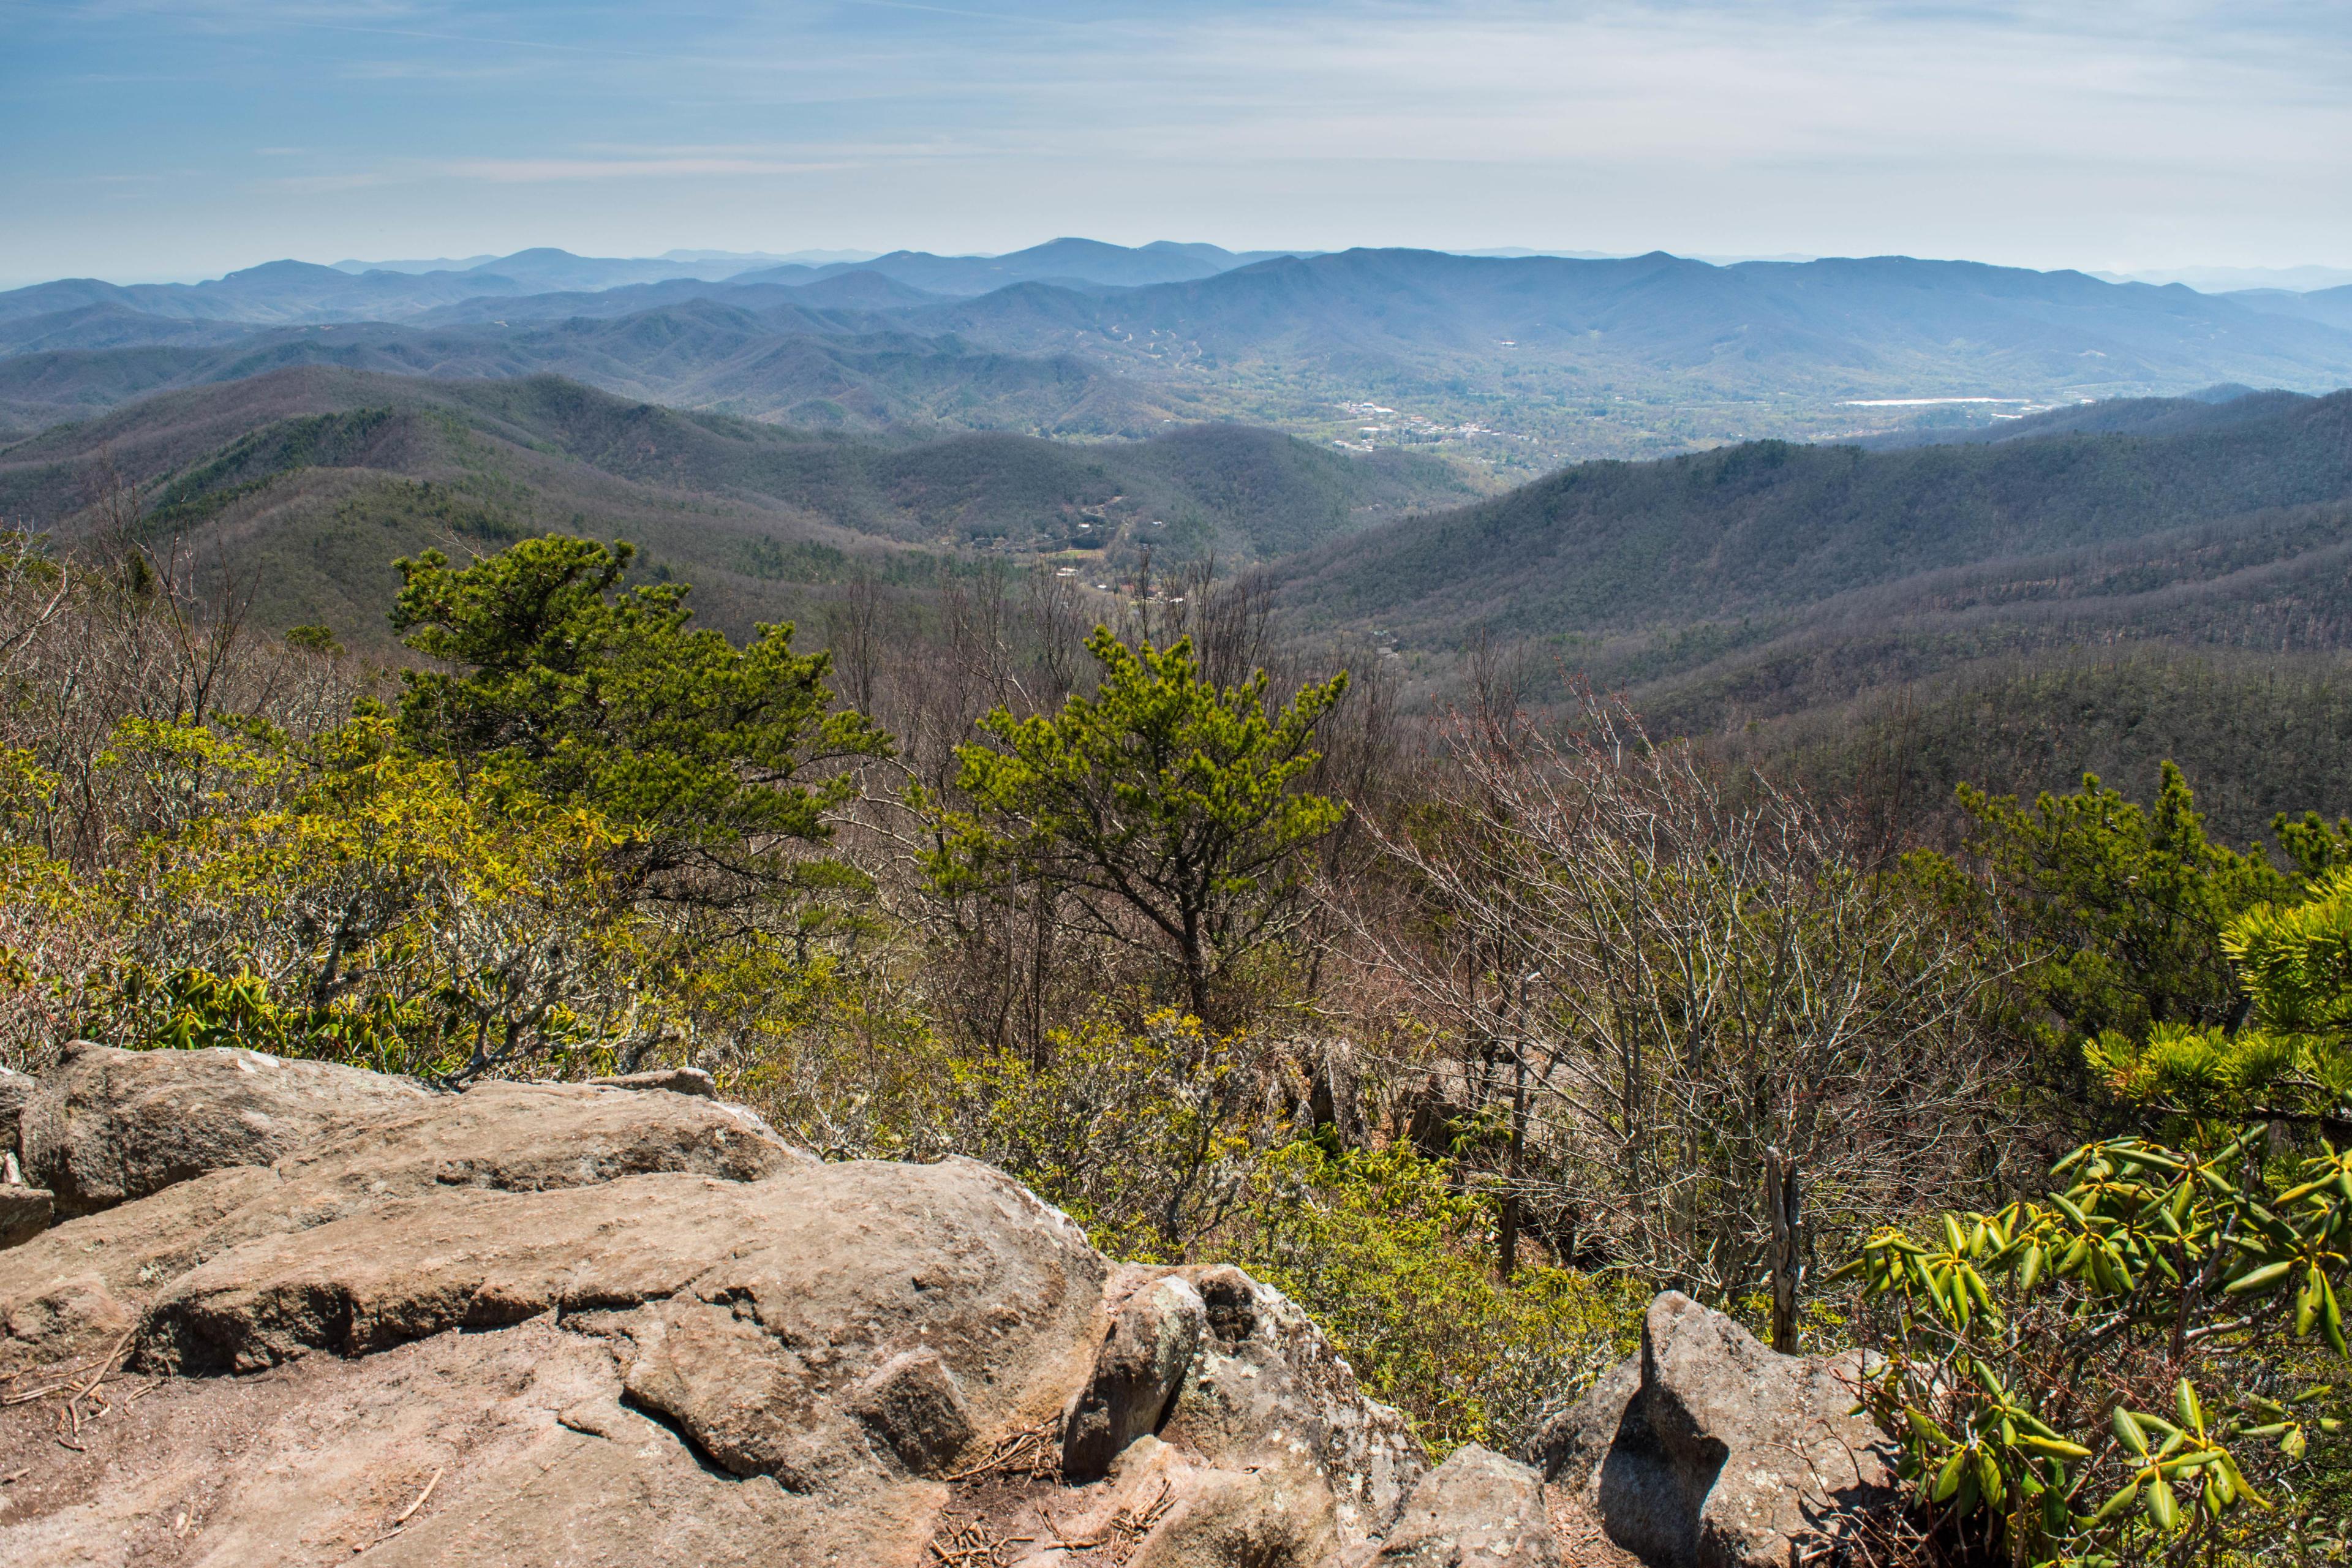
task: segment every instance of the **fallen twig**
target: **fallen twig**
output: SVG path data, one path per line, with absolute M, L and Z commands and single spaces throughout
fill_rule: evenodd
M 78 1439 L 81 1424 L 81 1401 L 91 1395 L 112 1370 L 136 1331 L 136 1322 L 126 1329 L 90 1373 L 87 1381 L 72 1388 L 62 1408 L 63 1415 L 70 1424 L 72 1436 Z M 86 1452 L 77 1442 L 65 1442 L 65 1446 L 78 1452 Z M 101 1415 L 112 1406 L 100 1395 Z
M 79 1398 L 93 1391 L 111 1370 L 137 1331 L 135 1322 L 131 1328 L 127 1328 L 100 1362 L 88 1382 L 76 1390 L 75 1397 Z
M 951 1568 L 1009 1568 L 1001 1553 L 1010 1547 L 1034 1542 L 1034 1537 L 998 1536 L 983 1520 L 975 1516 L 962 1523 L 943 1542 L 936 1535 L 928 1546 L 935 1563 Z
M 1061 1537 L 1060 1526 L 1055 1526 L 1056 1538 L 1048 1544 L 1062 1551 L 1085 1552 L 1108 1552 L 1108 1563 L 1118 1568 L 1124 1568 L 1149 1532 L 1173 1509 L 1171 1483 L 1164 1477 L 1154 1500 L 1139 1512 L 1123 1505 L 1113 1513 L 1103 1534 L 1076 1541 Z
M 1058 1479 L 1060 1472 L 1059 1445 L 1053 1433 L 1057 1422 L 1052 1418 L 1015 1432 L 1000 1440 L 988 1458 L 975 1465 L 943 1478 L 949 1483 L 982 1479 L 992 1475 L 1024 1469 L 1029 1479 Z
M 436 1468 L 420 1493 L 392 1522 L 394 1528 L 401 1526 L 423 1506 L 432 1494 L 444 1472 L 442 1468 Z
M 0 1405 L 14 1405 L 32 1402 L 74 1387 L 76 1379 L 97 1364 L 87 1359 L 75 1359 L 65 1363 L 36 1368 L 28 1367 L 9 1374 L 5 1381 L 12 1385 L 26 1378 L 37 1374 L 56 1380 L 29 1390 L 12 1389 L 0 1396 Z M 122 1342 L 119 1341 L 108 1359 L 120 1353 Z

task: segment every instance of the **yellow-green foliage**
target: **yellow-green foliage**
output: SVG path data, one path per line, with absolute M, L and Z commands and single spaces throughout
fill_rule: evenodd
M 627 839 L 594 811 L 466 783 L 454 764 L 396 749 L 383 717 L 365 714 L 331 738 L 324 763 L 268 810 L 197 820 L 151 845 L 139 893 L 163 901 L 145 924 L 115 997 L 142 1043 L 181 1046 L 236 1042 L 299 1055 L 326 1054 L 391 1070 L 443 1074 L 497 1057 L 551 1056 L 626 1039 L 644 1027 L 644 1000 L 619 993 L 610 978 L 626 973 L 635 916 L 614 899 L 604 860 Z M 289 771 L 292 763 L 213 740 L 226 764 L 260 773 Z M 209 966 L 173 963 L 173 955 L 205 955 Z
M 2234 967 L 2243 997 L 2242 1026 L 2158 1025 L 2142 1040 L 2112 1029 L 2086 1047 L 2086 1057 L 2122 1098 L 2203 1115 L 2330 1110 L 2352 1092 L 2352 1050 L 2347 1050 L 2347 1027 L 2352 1027 L 2352 868 L 2325 871 L 2307 889 L 2308 902 L 2259 904 L 2230 922 L 2221 943 Z
M 614 867 L 639 839 L 586 805 L 555 801 L 397 745 L 387 716 L 365 710 L 316 747 L 299 752 L 274 737 L 190 724 L 126 720 L 105 762 L 126 792 L 151 797 L 149 833 L 111 865 L 76 878 L 26 831 L 56 782 L 22 758 L 1 759 L 12 841 L 0 859 L 0 939 L 15 987 L 6 1048 L 21 1059 L 60 1036 L 80 1033 L 131 1046 L 188 1047 L 229 1044 L 436 1077 L 514 1065 L 593 1069 L 686 1049 L 716 1023 L 731 1041 L 773 1036 L 821 1008 L 834 974 L 826 953 L 740 939 L 744 922 L 637 899 Z
M 955 1051 L 917 1016 L 840 1009 L 826 1027 L 799 1032 L 745 1079 L 741 1088 L 780 1125 L 832 1157 L 934 1158 L 956 1152 L 1001 1166 L 1069 1213 L 1107 1253 L 1134 1260 L 1181 1261 L 1234 1208 L 1259 1151 L 1286 1134 L 1286 1124 L 1265 1095 L 1266 1046 L 1254 1035 L 1213 1033 L 1187 1014 L 1159 1012 L 1134 1028 L 1100 1017 L 1049 1031 L 1040 1050 Z
M 1454 1185 L 1452 1168 L 1400 1145 L 1379 1152 L 1334 1152 L 1304 1140 L 1273 1151 L 1258 1168 L 1248 1202 L 1214 1250 L 1288 1294 L 1324 1326 L 1370 1391 L 1405 1412 L 1433 1455 L 1473 1442 L 1508 1449 L 1525 1436 L 1541 1405 L 1578 1387 L 1635 1349 L 1646 1289 L 1629 1281 L 1552 1268 L 1524 1268 L 1507 1284 L 1493 1271 L 1492 1205 Z
M 957 1089 L 981 1122 L 974 1130 L 990 1157 L 1071 1212 L 1106 1252 L 1139 1260 L 1175 1261 L 1238 1200 L 1254 1155 L 1281 1126 L 1260 1095 L 1261 1047 L 1248 1036 L 1214 1034 L 1191 1016 L 1165 1010 L 1133 1032 L 1099 1019 L 1049 1034 L 1048 1050 L 1033 1060 L 1010 1050 L 956 1059 L 950 1066 Z
M 2131 1137 L 2078 1148 L 2053 1170 L 2065 1189 L 1992 1214 L 1948 1215 L 1924 1238 L 1890 1225 L 1839 1273 L 1859 1275 L 1882 1327 L 1885 1355 L 1864 1390 L 1865 1406 L 1905 1444 L 1901 1472 L 1966 1534 L 2007 1543 L 2011 1560 L 2091 1567 L 2124 1562 L 2192 1562 L 2244 1527 L 2240 1510 L 2288 1490 L 2314 1434 L 2336 1426 L 2307 1407 L 2329 1393 L 2294 1346 L 2316 1335 L 2341 1358 L 2348 1352 L 2338 1296 L 2352 1237 L 2352 1154 L 2265 1163 L 2269 1128 L 2257 1123 L 2222 1143 L 2174 1149 Z
M 1284 934 L 1307 874 L 1302 850 L 1339 825 L 1345 807 L 1301 787 L 1319 757 L 1313 736 L 1348 688 L 1345 673 L 1301 689 L 1279 712 L 1269 711 L 1270 678 L 1262 668 L 1243 685 L 1222 688 L 1204 675 L 1189 637 L 1162 650 L 1097 626 L 1086 644 L 1102 676 L 1095 694 L 1071 694 L 1058 711 L 1020 719 L 1000 707 L 977 724 L 992 742 L 959 745 L 956 791 L 966 810 L 916 791 L 910 802 L 925 817 L 936 847 L 924 858 L 933 890 L 949 899 L 1021 887 L 1050 889 L 1084 915 L 1078 924 L 1161 956 L 1173 969 L 1190 1013 L 1231 1022 L 1223 984 L 1233 966 Z

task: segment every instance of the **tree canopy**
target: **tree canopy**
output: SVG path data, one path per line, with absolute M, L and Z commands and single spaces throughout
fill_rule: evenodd
M 1343 805 L 1299 787 L 1319 756 L 1311 744 L 1317 727 L 1347 690 L 1346 673 L 1302 688 L 1278 713 L 1267 702 L 1270 676 L 1261 668 L 1242 685 L 1221 688 L 1202 676 L 1189 637 L 1160 650 L 1143 639 L 1131 646 L 1099 626 L 1086 644 L 1102 671 L 1094 695 L 1072 694 L 1057 712 L 1022 719 L 999 707 L 978 724 L 991 742 L 959 746 L 957 786 L 969 810 L 919 799 L 936 834 L 928 866 L 935 889 L 950 892 L 1008 884 L 1042 885 L 1068 897 L 1093 929 L 1165 952 L 1179 976 L 1184 1002 L 1196 1017 L 1216 1021 L 1218 982 L 1279 929 L 1304 879 L 1299 852 L 1342 820 Z
M 591 805 L 673 860 L 690 849 L 717 854 L 828 837 L 824 814 L 854 793 L 846 773 L 822 773 L 824 763 L 888 754 L 890 740 L 862 713 L 834 710 L 828 653 L 794 654 L 791 624 L 766 626 L 741 649 L 715 630 L 691 627 L 684 584 L 621 586 L 633 547 L 552 536 L 525 542 L 459 568 L 436 550 L 395 563 L 404 583 L 391 619 L 409 647 L 454 668 L 406 671 L 397 713 L 402 739 L 417 749 L 554 798 Z

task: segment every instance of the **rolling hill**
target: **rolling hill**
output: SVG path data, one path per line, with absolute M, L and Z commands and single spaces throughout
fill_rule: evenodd
M 943 257 L 907 250 L 856 263 L 760 265 L 740 259 L 587 258 L 553 247 L 537 247 L 448 268 L 353 269 L 287 260 L 270 262 L 201 283 L 119 286 L 90 279 L 65 279 L 0 292 L 0 322 L 106 303 L 168 320 L 234 321 L 264 325 L 396 321 L 465 300 L 600 291 L 664 283 L 677 285 L 669 298 L 691 297 L 722 284 L 801 286 L 864 272 L 919 294 L 977 295 L 1014 281 L 1047 279 L 1085 286 L 1121 287 L 1201 278 L 1276 253 L 1236 255 L 1213 246 L 1159 242 L 1134 249 L 1086 239 L 1062 239 L 1000 257 Z
M 2243 838 L 2280 807 L 2352 809 L 2352 396 L 2210 388 L 2194 397 L 2105 400 L 1885 449 L 1755 441 L 1656 461 L 1590 461 L 1484 500 L 1454 464 L 1405 451 L 1347 454 L 1258 427 L 1201 422 L 1147 439 L 1076 443 L 988 431 L 853 435 L 662 406 L 547 374 L 446 378 L 299 363 L 143 398 L 0 447 L 0 517 L 74 536 L 108 465 L 142 488 L 147 532 L 211 575 L 249 584 L 263 625 L 324 622 L 354 646 L 383 646 L 393 557 L 432 544 L 473 551 L 546 530 L 632 539 L 648 573 L 692 581 L 699 614 L 732 634 L 777 617 L 819 625 L 854 581 L 879 583 L 898 637 L 930 636 L 947 587 L 976 573 L 1060 571 L 1085 595 L 1131 578 L 1142 552 L 1259 563 L 1294 632 L 1375 636 L 1423 704 L 1458 689 L 1458 651 L 1483 632 L 1526 648 L 1539 705 L 1572 673 L 1630 694 L 1656 727 L 1825 791 L 1856 796 L 1907 832 L 1941 815 L 1958 778 L 2060 787 L 2089 765 L 2146 794 L 2158 761 L 2176 756 L 2212 788 L 2217 825 Z M 669 352 L 699 364 L 708 346 L 629 319 L 549 326 L 656 367 Z M 856 335 L 772 339 L 751 331 L 762 353 L 881 353 Z M 433 333 L 310 332 L 385 354 Z M 687 307 L 713 332 L 740 327 L 722 305 Z
M 949 331 L 1017 353 L 1061 348 L 1175 374 L 1248 374 L 1254 365 L 1417 389 L 1433 398 L 1457 382 L 1461 397 L 1497 404 L 1513 383 L 1519 405 L 1553 398 L 1574 418 L 1605 417 L 1621 396 L 1705 408 L 1747 399 L 1757 415 L 1801 405 L 1818 420 L 1835 417 L 1842 401 L 1980 395 L 2057 399 L 2183 392 L 2221 379 L 2317 391 L 2352 380 L 2352 331 L 2255 310 L 2181 287 L 2107 284 L 2085 276 L 1897 258 L 1713 266 L 1659 254 L 1623 260 L 1467 258 L 1430 252 L 1360 250 L 1266 261 L 1205 279 L 1091 299 L 1033 284 L 907 313 L 910 329 Z
M 2143 793 L 2167 754 L 2232 783 L 2231 832 L 2252 833 L 2268 809 L 2352 806 L 2352 394 L 2118 402 L 2054 416 L 2005 438 L 1882 450 L 1756 442 L 1651 463 L 1589 462 L 1486 501 L 1337 538 L 1273 565 L 1276 601 L 1307 626 L 1375 627 L 1408 667 L 1441 679 L 1455 651 L 1482 633 L 1526 647 L 1538 700 L 1551 700 L 1570 674 L 1626 692 L 1663 732 L 1698 735 L 1843 793 L 1889 777 L 1940 812 L 1958 778 L 2064 787 L 2085 767 L 2129 768 Z
M 2256 311 L 2317 321 L 2342 330 L 2352 330 L 2352 284 L 2305 291 L 2276 289 L 2234 291 L 2224 297 Z
M 163 392 L 230 382 L 286 366 L 307 364 L 447 379 L 559 374 L 627 396 L 804 426 L 855 430 L 940 426 L 1082 435 L 1145 435 L 1219 411 L 1186 389 L 1147 385 L 1071 354 L 1010 354 L 945 338 L 884 331 L 860 331 L 869 314 L 782 305 L 762 310 L 699 299 L 612 319 L 593 315 L 440 328 L 380 324 L 294 327 L 222 337 L 207 324 L 181 324 L 170 336 L 137 337 L 108 347 L 35 349 L 0 358 L 0 420 L 21 433 Z
M 252 581 L 264 624 L 326 623 L 353 643 L 381 642 L 392 559 L 436 542 L 478 548 L 546 531 L 627 538 L 644 547 L 649 570 L 687 576 L 708 619 L 738 633 L 758 619 L 803 614 L 861 573 L 918 589 L 1000 562 L 1071 561 L 1092 576 L 1129 566 L 1143 547 L 1251 561 L 1474 491 L 1450 465 L 1399 453 L 1356 459 L 1262 429 L 1192 426 L 1142 442 L 1076 446 L 994 432 L 877 442 L 629 401 L 553 376 L 446 381 L 309 364 L 163 395 L 0 447 L 0 514 L 14 526 L 74 535 L 108 467 L 143 489 L 146 530 L 207 568 Z
M 836 264 L 818 270 L 820 278 L 853 271 L 870 272 L 927 292 L 949 295 L 980 295 L 1019 282 L 1045 281 L 1066 285 L 1124 288 L 1198 279 L 1289 253 L 1265 251 L 1236 254 L 1213 245 L 1158 241 L 1133 249 L 1086 238 L 1061 237 L 1030 248 L 993 257 L 950 257 L 902 250 L 853 264 Z M 746 274 L 738 281 L 780 280 L 783 269 Z
M 1409 645 L 1445 646 L 1481 627 L 1506 635 L 1552 638 L 1659 673 L 1708 663 L 1718 642 L 1757 643 L 1821 626 L 1849 638 L 1863 626 L 1916 631 L 1929 621 L 2040 618 L 2053 611 L 2110 618 L 2152 594 L 2242 592 L 2281 574 L 2316 592 L 2321 562 L 2333 562 L 2352 499 L 2352 392 L 2319 398 L 2273 395 L 2216 405 L 2189 404 L 2203 423 L 2172 434 L 2049 434 L 2001 443 L 1930 446 L 1886 452 L 1764 441 L 1646 464 L 1591 462 L 1454 512 L 1398 521 L 1282 563 L 1284 598 L 1318 620 L 1374 622 Z M 2315 600 L 2334 626 L 2333 589 Z

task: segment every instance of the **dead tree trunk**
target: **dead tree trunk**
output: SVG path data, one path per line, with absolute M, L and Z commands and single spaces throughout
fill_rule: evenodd
M 1764 1201 L 1770 1229 L 1769 1259 L 1771 1292 L 1771 1333 L 1774 1351 L 1786 1354 L 1797 1352 L 1796 1305 L 1803 1271 L 1802 1220 L 1798 1164 L 1775 1147 L 1767 1152 Z

